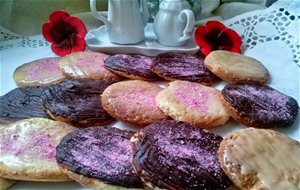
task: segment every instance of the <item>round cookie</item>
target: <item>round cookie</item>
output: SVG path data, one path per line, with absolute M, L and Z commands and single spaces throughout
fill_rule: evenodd
M 178 190 L 183 190 L 188 189 L 193 190 L 204 189 L 209 190 L 224 189 L 228 187 L 232 184 L 225 174 L 220 166 L 217 153 L 222 137 L 214 134 L 205 129 L 202 129 L 187 123 L 168 120 L 154 123 L 147 126 L 136 133 L 131 139 L 131 143 L 133 151 L 133 165 L 138 175 L 149 187 L 154 188 Z
M 105 125 L 111 123 L 114 119 L 102 108 L 101 103 L 100 95 L 109 84 L 109 83 L 104 80 L 82 79 L 67 79 L 60 83 L 49 86 L 50 87 L 43 91 L 42 100 L 43 105 L 47 112 L 53 119 L 71 124 L 78 127 L 87 127 L 101 125 Z
M 48 114 L 45 112 L 41 104 L 41 95 L 44 88 L 30 87 L 26 88 L 17 88 L 12 90 L 6 94 L 0 97 L 0 123 L 6 124 L 9 123 L 23 119 L 35 117 L 40 117 L 49 118 Z
M 266 129 L 247 128 L 230 133 L 222 142 L 218 150 L 220 163 L 223 169 L 227 175 L 235 184 L 237 186 L 243 190 L 252 190 L 256 189 L 269 190 L 293 190 L 300 189 L 300 143 L 279 132 Z
M 170 81 L 179 80 L 183 80 L 200 83 L 206 85 L 210 85 L 220 80 L 215 75 L 205 68 L 203 61 L 205 59 L 201 56 L 197 56 L 185 53 L 178 53 L 180 52 L 173 53 L 165 53 L 157 55 L 153 60 L 153 65 L 151 66 L 151 70 L 158 75 L 163 78 Z
M 138 125 L 146 125 L 152 123 L 156 121 L 164 120 L 168 119 L 159 108 L 155 105 L 155 97 L 162 89 L 157 85 L 149 82 L 136 80 L 131 80 L 127 81 L 124 81 L 113 84 L 106 88 L 101 97 L 102 106 L 110 115 L 119 120 L 127 122 Z
M 73 127 L 63 123 L 42 118 L 34 118 L 32 119 L 27 119 L 16 122 L 0 128 L 0 147 L 1 151 L 0 162 L 0 173 L 2 177 L 10 179 L 34 181 L 68 181 L 69 179 L 60 169 L 56 162 L 55 156 L 56 154 L 56 147 L 64 136 L 75 129 Z
M 86 186 L 98 189 L 105 189 L 113 185 L 115 190 L 119 186 L 130 188 L 143 188 L 143 183 L 136 174 L 131 163 L 132 152 L 130 144 L 130 139 L 135 132 L 109 127 L 92 127 L 94 128 L 79 129 L 65 136 L 61 142 L 57 147 L 57 151 L 56 158 L 58 163 L 71 178 L 80 183 Z
M 85 78 L 101 80 L 106 80 L 110 82 L 114 82 L 122 80 L 122 78 L 108 70 L 104 67 L 104 61 L 110 56 L 102 53 L 92 52 L 74 52 L 70 54 L 61 58 L 59 62 L 59 64 L 65 74 L 70 77 L 78 79 Z
M 157 75 L 151 71 L 150 67 L 152 64 L 152 58 L 146 56 L 138 55 L 137 55 L 116 54 L 111 56 L 106 59 L 104 64 L 105 68 L 121 76 L 132 79 L 151 81 L 159 79 Z
M 13 77 L 17 85 L 17 86 L 21 87 L 40 86 L 46 86 L 53 83 L 56 83 L 66 78 L 58 64 L 60 58 L 56 57 L 52 57 L 54 58 L 48 58 L 36 60 L 22 65 L 16 68 L 16 69 L 13 74 Z
M 202 128 L 208 128 L 223 125 L 230 117 L 223 106 L 220 101 L 220 97 L 221 93 L 217 89 L 199 84 L 186 81 L 174 81 L 170 83 L 169 82 L 169 86 L 159 93 L 156 97 L 156 103 L 159 108 L 167 115 L 178 121 L 184 121 L 193 124 Z
M 292 125 L 296 119 L 298 111 L 299 106 L 296 100 L 268 86 L 261 85 L 257 84 L 230 84 L 225 86 L 222 92 L 221 100 L 230 115 L 238 122 L 250 127 L 266 128 L 281 127 L 287 127 Z
M 248 82 L 262 84 L 266 83 L 269 77 L 268 70 L 264 67 L 262 63 L 257 60 L 247 56 L 232 52 L 223 50 L 212 51 L 205 59 L 204 62 L 205 67 L 209 69 L 213 73 L 225 81 L 233 83 L 244 82 Z

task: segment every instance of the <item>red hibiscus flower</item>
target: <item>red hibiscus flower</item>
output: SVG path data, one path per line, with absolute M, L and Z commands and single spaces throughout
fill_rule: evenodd
M 72 52 L 82 51 L 86 48 L 86 43 L 84 38 L 87 32 L 87 30 L 83 22 L 78 18 L 70 15 L 66 12 L 62 10 L 54 11 L 50 16 L 50 21 L 44 24 L 42 28 L 42 32 L 44 37 L 47 41 L 52 43 L 51 48 L 54 53 L 60 56 L 66 55 Z
M 242 42 L 241 38 L 234 30 L 226 28 L 223 24 L 217 21 L 209 21 L 204 25 L 206 26 L 199 26 L 195 31 L 195 40 L 196 44 L 200 47 L 201 50 L 204 55 L 208 55 L 211 51 L 218 50 L 225 50 L 238 53 L 241 53 L 241 49 L 240 49 Z

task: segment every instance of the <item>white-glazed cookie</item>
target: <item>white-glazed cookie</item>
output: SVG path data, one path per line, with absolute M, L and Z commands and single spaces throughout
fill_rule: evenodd
M 61 170 L 57 164 L 55 159 L 56 151 L 56 147 L 64 136 L 75 129 L 71 126 L 64 123 L 41 118 L 33 118 L 19 121 L 8 125 L 4 125 L 0 127 L 0 140 L 1 138 L 0 147 L 1 151 L 0 162 L 0 171 L 1 177 L 18 180 L 41 181 L 66 181 L 70 179 Z
M 300 146 L 299 142 L 294 140 L 279 132 L 273 130 L 263 129 L 247 128 L 230 133 L 221 143 L 218 153 L 220 162 L 223 169 L 227 175 L 235 184 L 237 186 L 243 190 L 300 190 Z
M 17 86 L 21 87 L 42 86 L 46 86 L 50 84 L 59 82 L 66 78 L 58 64 L 59 60 L 59 58 L 55 57 L 51 58 L 48 58 L 36 60 L 22 65 L 16 68 L 14 72 L 13 77 L 17 85 Z
M 114 82 L 122 80 L 122 77 L 119 76 L 106 69 L 104 66 L 104 62 L 109 56 L 109 55 L 101 53 L 93 52 L 75 52 L 61 58 L 59 62 L 59 64 L 65 74 L 70 77 L 75 78 L 87 78 L 101 80 L 106 80 L 110 82 Z
M 241 82 L 249 82 L 263 84 L 267 82 L 269 75 L 267 70 L 262 63 L 257 60 L 250 57 L 246 56 L 236 53 L 223 50 L 219 50 L 211 52 L 205 59 L 204 62 L 205 67 L 209 69 L 213 73 L 217 76 L 225 81 L 234 83 Z
M 220 93 L 217 89 L 199 84 L 186 81 L 174 81 L 169 84 L 169 86 L 159 93 L 156 97 L 156 103 L 161 110 L 167 115 L 171 117 L 176 120 L 191 123 L 202 128 L 208 128 L 223 125 L 230 117 L 223 106 L 220 101 Z

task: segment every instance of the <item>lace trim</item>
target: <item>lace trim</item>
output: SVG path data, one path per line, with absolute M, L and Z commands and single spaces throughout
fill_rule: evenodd
M 10 48 L 16 48 L 20 47 L 29 48 L 50 47 L 50 43 L 45 40 L 42 36 L 43 35 L 39 35 L 27 37 L 19 35 L 8 30 L 2 26 L 0 24 L 0 50 L 2 50 Z
M 242 50 L 252 49 L 256 46 L 267 42 L 278 41 L 283 41 L 291 51 L 293 54 L 293 59 L 296 64 L 300 67 L 300 47 L 299 43 L 300 11 L 300 1 L 296 0 L 292 0 L 288 1 L 284 0 L 280 0 L 265 10 L 261 10 L 247 13 L 228 20 L 224 22 L 228 27 L 233 29 L 238 32 L 241 36 L 244 42 L 242 46 Z

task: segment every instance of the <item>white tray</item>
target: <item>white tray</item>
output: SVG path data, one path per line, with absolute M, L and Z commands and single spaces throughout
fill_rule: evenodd
M 110 42 L 108 36 L 105 25 L 96 29 L 90 30 L 86 36 L 86 40 L 87 46 L 90 50 L 95 51 L 111 54 L 125 53 L 126 54 L 140 54 L 148 56 L 155 56 L 161 53 L 170 52 L 184 52 L 194 54 L 199 50 L 199 47 L 195 44 L 194 39 L 190 39 L 187 44 L 183 46 L 175 47 L 165 46 L 159 43 L 153 31 L 153 23 L 148 23 L 145 28 L 145 40 L 137 44 L 127 45 L 123 45 L 115 44 Z

